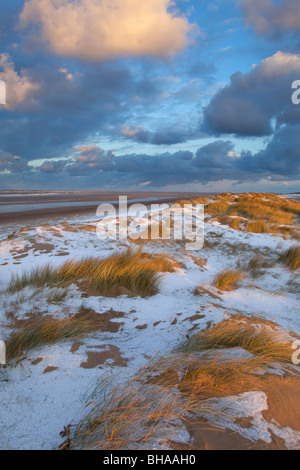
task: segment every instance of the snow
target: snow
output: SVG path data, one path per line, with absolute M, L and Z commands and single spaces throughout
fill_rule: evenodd
M 4 314 L 14 310 L 19 318 L 24 318 L 28 312 L 39 311 L 62 318 L 67 314 L 76 313 L 82 306 L 93 309 L 100 314 L 112 309 L 124 313 L 124 317 L 112 321 L 122 323 L 117 333 L 98 332 L 83 340 L 83 344 L 75 353 L 70 351 L 72 343 L 64 343 L 29 352 L 26 358 L 17 365 L 4 370 L 8 381 L 0 381 L 2 404 L 0 415 L 0 449 L 55 449 L 63 442 L 59 434 L 65 425 L 77 422 L 84 406 L 85 391 L 99 380 L 103 374 L 111 373 L 112 377 L 125 378 L 135 372 L 157 354 L 167 355 L 191 333 L 207 327 L 208 322 L 215 323 L 222 320 L 225 314 L 238 312 L 250 316 L 259 316 L 276 322 L 287 331 L 300 332 L 300 306 L 299 289 L 290 289 L 290 281 L 297 282 L 297 275 L 291 273 L 278 262 L 278 256 L 293 243 L 274 235 L 239 232 L 214 222 L 207 221 L 205 225 L 205 241 L 217 244 L 212 248 L 204 248 L 198 252 L 187 252 L 183 244 L 174 242 L 159 244 L 154 242 L 145 245 L 145 251 L 167 253 L 183 263 L 185 267 L 163 275 L 160 293 L 150 298 L 131 298 L 124 296 L 116 298 L 94 297 L 83 298 L 77 286 L 71 286 L 66 297 L 58 304 L 49 304 L 47 297 L 51 289 L 47 288 L 38 290 L 27 287 L 22 292 L 10 295 L 5 292 L 11 276 L 48 263 L 58 266 L 70 258 L 80 259 L 87 256 L 107 256 L 115 250 L 120 251 L 131 245 L 130 241 L 100 240 L 95 233 L 81 230 L 69 231 L 69 227 L 56 219 L 46 225 L 29 226 L 27 231 L 21 231 L 21 224 L 2 225 L 0 232 L 0 302 L 2 306 L 0 313 L 0 340 L 9 332 L 8 326 L 11 322 Z M 238 397 L 228 397 L 217 400 L 216 407 L 228 410 L 236 416 L 253 416 L 253 425 L 248 429 L 241 428 L 231 419 L 222 418 L 219 424 L 239 432 L 246 437 L 254 440 L 258 438 L 270 442 L 269 428 L 285 440 L 290 449 L 300 445 L 300 434 L 288 428 L 281 429 L 275 424 L 265 423 L 261 413 L 266 407 L 266 396 L 261 392 L 252 392 Z M 252 281 L 249 275 L 238 290 L 222 294 L 211 286 L 214 277 L 225 268 L 235 268 L 239 260 L 243 263 L 245 256 L 248 262 L 259 251 L 276 261 L 275 267 L 266 269 L 264 275 Z M 79 365 L 86 360 L 86 352 L 96 350 L 98 345 L 112 345 L 118 347 L 123 358 L 128 361 L 127 367 L 114 367 L 110 360 L 95 369 L 84 369 Z M 86 225 L 96 225 L 98 218 L 74 217 L 68 221 L 75 228 Z M 221 299 L 212 298 L 208 293 L 195 297 L 192 292 L 201 284 Z M 202 268 L 196 265 L 191 256 L 207 259 L 207 264 Z M 48 373 L 42 373 L 48 365 L 58 369 Z M 44 358 L 36 366 L 31 363 L 39 357 Z M 8 240 L 7 234 L 17 232 Z M 198 319 L 191 319 L 196 313 Z
M 288 449 L 300 448 L 300 433 L 293 430 L 289 427 L 284 427 L 279 424 L 275 420 L 271 423 L 264 419 L 262 412 L 268 410 L 267 397 L 265 392 L 255 391 L 241 394 L 237 396 L 224 397 L 217 400 L 208 400 L 207 403 L 210 409 L 210 414 L 206 414 L 205 417 L 207 420 L 224 428 L 230 429 L 255 442 L 261 440 L 267 443 L 271 443 L 273 439 L 270 433 L 271 430 L 275 435 L 284 440 Z M 251 419 L 251 425 L 248 427 L 240 427 L 237 420 L 242 418 Z

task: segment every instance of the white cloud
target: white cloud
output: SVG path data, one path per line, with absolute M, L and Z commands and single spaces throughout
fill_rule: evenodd
M 260 67 L 263 75 L 267 77 L 273 78 L 280 77 L 287 75 L 293 71 L 300 71 L 300 56 L 295 54 L 286 53 L 279 50 L 276 54 L 263 60 Z
M 31 41 L 35 38 L 35 44 L 46 43 L 51 52 L 62 56 L 78 58 L 89 60 L 103 60 L 118 56 L 133 56 L 150 55 L 161 57 L 175 54 L 189 43 L 188 34 L 197 27 L 190 24 L 186 18 L 174 15 L 168 8 L 174 4 L 169 0 L 78 0 L 74 1 L 66 0 L 26 0 L 23 10 L 19 18 L 19 28 L 24 30 L 33 25 L 33 29 L 29 33 Z
M 24 69 L 21 70 L 19 74 L 15 69 L 14 64 L 10 60 L 8 54 L 0 54 L 0 78 L 6 85 L 6 103 L 5 108 L 10 110 L 17 109 L 27 110 L 33 103 L 35 93 L 39 88 L 39 84 L 32 81 L 28 75 L 28 72 Z

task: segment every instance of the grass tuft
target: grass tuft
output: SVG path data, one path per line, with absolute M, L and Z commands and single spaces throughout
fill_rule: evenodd
M 93 330 L 93 326 L 91 322 L 68 318 L 60 320 L 45 318 L 41 317 L 40 323 L 32 327 L 27 326 L 27 329 L 14 330 L 5 341 L 6 347 L 7 360 L 10 361 L 16 358 L 20 358 L 26 353 L 31 350 L 64 341 L 78 339 L 85 336 Z
M 271 377 L 270 366 L 275 362 L 287 363 L 291 361 L 292 341 L 286 334 L 261 322 L 252 323 L 246 318 L 242 320 L 227 319 L 211 328 L 196 334 L 170 356 L 156 358 L 136 375 L 122 383 L 120 382 L 113 386 L 110 378 L 101 382 L 95 391 L 89 398 L 89 411 L 78 424 L 70 437 L 71 448 L 103 450 L 148 449 L 157 441 L 163 442 L 172 440 L 172 429 L 181 421 L 187 422 L 191 418 L 200 417 L 200 421 L 204 423 L 206 414 L 218 413 L 211 405 L 210 398 L 234 395 L 253 390 L 259 390 L 263 382 Z M 243 358 L 235 355 L 231 348 L 243 348 L 255 357 Z M 229 349 L 229 356 L 223 351 L 214 352 L 221 349 Z
M 246 230 L 251 233 L 266 233 L 268 232 L 268 228 L 265 222 L 261 220 L 256 220 L 258 221 L 249 222 L 246 226 Z
M 297 240 L 297 231 L 292 230 L 299 221 L 300 211 L 300 202 L 285 199 L 274 194 L 260 193 L 248 193 L 235 197 L 232 193 L 227 193 L 216 197 L 211 201 L 206 204 L 206 213 L 213 217 L 217 216 L 229 220 L 234 216 L 240 218 L 240 223 L 236 222 L 232 222 L 233 226 L 231 227 L 240 230 L 245 228 L 240 226 L 241 221 L 248 221 L 246 228 L 247 232 L 260 233 L 271 233 L 275 234 L 282 233 L 287 238 L 289 234 L 293 235 Z
M 217 275 L 214 281 L 215 286 L 219 289 L 223 291 L 230 291 L 234 290 L 238 288 L 241 281 L 245 278 L 245 274 L 243 272 L 236 270 L 225 270 L 218 275 Z
M 273 361 L 287 363 L 291 363 L 292 340 L 283 332 L 269 328 L 261 324 L 252 324 L 246 321 L 238 321 L 230 319 L 226 319 L 207 330 L 202 331 L 191 338 L 179 349 L 183 352 L 189 353 L 206 350 L 234 348 L 239 347 L 253 354 L 261 357 L 271 362 Z
M 76 427 L 71 438 L 71 446 L 75 449 L 108 450 L 137 449 L 149 448 L 154 439 L 165 440 L 171 439 L 176 430 L 170 423 L 184 418 L 192 407 L 191 399 L 185 398 L 180 394 L 150 383 L 145 373 L 145 368 L 128 380 L 122 383 L 118 383 L 112 388 L 110 379 L 102 379 L 97 388 L 90 397 L 89 405 L 91 409 Z
M 296 270 L 300 268 L 300 245 L 297 245 L 293 246 L 285 252 L 283 257 L 285 261 L 286 266 L 292 270 Z
M 217 357 L 206 360 L 200 360 L 189 363 L 182 380 L 180 388 L 187 392 L 194 394 L 202 398 L 218 397 L 235 394 L 236 395 L 251 390 L 256 381 L 257 375 L 265 370 L 265 361 L 259 358 L 247 359 L 233 359 L 221 358 Z
M 96 258 L 88 258 L 81 260 L 77 260 L 73 259 L 69 260 L 60 267 L 56 268 L 49 265 L 34 269 L 30 272 L 26 272 L 19 276 L 13 276 L 7 290 L 11 293 L 22 290 L 25 286 L 41 287 L 46 285 L 51 286 L 62 286 L 77 282 L 83 290 L 92 295 L 116 296 L 124 293 L 131 295 L 151 296 L 158 292 L 160 277 L 159 273 L 164 272 L 173 272 L 178 265 L 175 261 L 164 255 L 151 255 L 143 253 L 139 250 L 135 251 L 130 249 L 121 254 L 114 254 L 109 257 L 104 259 Z

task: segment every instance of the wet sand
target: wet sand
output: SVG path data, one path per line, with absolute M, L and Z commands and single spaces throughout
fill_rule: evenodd
M 140 202 L 148 206 L 152 204 L 172 203 L 178 200 L 186 199 L 187 200 L 197 197 L 209 196 L 213 193 L 208 194 L 198 193 L 181 193 L 177 192 L 171 193 L 166 193 L 162 192 L 156 193 L 134 192 L 128 193 L 87 192 L 71 192 L 67 195 L 66 192 L 58 192 L 54 194 L 32 194 L 28 195 L 20 192 L 19 196 L 5 194 L 8 192 L 0 192 L 0 223 L 19 222 L 27 223 L 34 221 L 47 219 L 51 216 L 51 220 L 59 219 L 79 215 L 95 215 L 97 206 L 103 203 L 108 202 L 115 206 L 118 206 L 119 196 L 128 196 L 128 204 Z M 13 211 L 9 212 L 1 212 L 1 206 L 4 211 L 6 206 L 13 206 Z M 52 204 L 56 207 L 43 207 L 43 205 L 50 205 Z M 27 209 L 30 205 L 30 210 Z

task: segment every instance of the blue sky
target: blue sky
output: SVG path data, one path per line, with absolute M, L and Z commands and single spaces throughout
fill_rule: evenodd
M 217 1 L 159 0 L 11 0 L 0 5 L 0 79 L 6 83 L 7 93 L 6 105 L 0 105 L 0 188 L 5 189 L 60 189 L 226 191 L 300 191 L 300 106 L 292 105 L 292 82 L 300 78 L 300 4 L 298 0 L 223 0 Z

